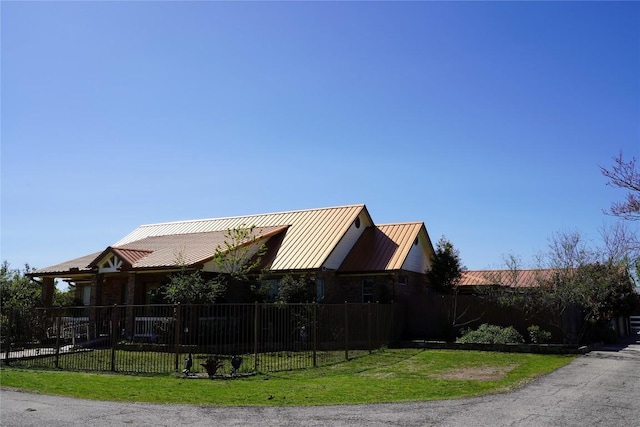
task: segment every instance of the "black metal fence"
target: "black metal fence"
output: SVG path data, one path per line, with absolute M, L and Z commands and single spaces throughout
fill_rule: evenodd
M 255 304 L 178 305 L 102 306 L 39 309 L 28 311 L 2 309 L 1 321 L 0 359 L 11 366 L 134 373 L 165 373 L 181 371 L 187 354 L 193 354 L 193 373 L 205 372 L 201 364 L 210 358 L 216 358 L 221 366 L 217 373 L 269 372 L 319 366 L 349 359 L 385 346 L 394 340 L 394 306 L 383 304 Z M 235 355 L 242 358 L 240 369 L 233 369 L 230 362 Z

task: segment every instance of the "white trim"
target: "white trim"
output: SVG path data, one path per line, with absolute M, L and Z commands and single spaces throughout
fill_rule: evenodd
M 118 272 L 120 269 L 123 263 L 118 257 L 110 253 L 105 260 L 99 265 L 99 273 L 103 273 Z

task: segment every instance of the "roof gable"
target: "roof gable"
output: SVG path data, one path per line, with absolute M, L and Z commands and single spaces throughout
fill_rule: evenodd
M 153 251 L 145 249 L 114 248 L 110 246 L 86 266 L 89 269 L 98 268 L 101 273 L 106 272 L 115 272 L 124 268 L 129 269 L 139 260 L 151 254 Z
M 408 256 L 413 247 L 421 243 L 419 235 L 422 230 L 427 234 L 423 223 L 419 222 L 409 223 L 385 224 L 367 228 L 353 248 L 339 269 L 340 273 L 350 273 L 374 271 L 390 271 L 403 269 Z M 426 242 L 430 242 L 427 235 Z

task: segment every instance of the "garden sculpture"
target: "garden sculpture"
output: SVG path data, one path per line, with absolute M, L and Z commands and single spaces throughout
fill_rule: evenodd
M 188 356 L 185 360 L 184 363 L 184 367 L 183 374 L 188 376 L 193 365 L 192 355 L 190 352 Z
M 210 379 L 213 379 L 218 369 L 220 369 L 223 365 L 223 363 L 217 359 L 217 357 L 213 356 L 215 357 L 209 357 L 205 362 L 200 365 L 204 367 Z
M 232 373 L 236 373 L 240 367 L 243 360 L 242 357 L 235 355 L 234 355 L 231 360 L 231 364 L 233 368 Z

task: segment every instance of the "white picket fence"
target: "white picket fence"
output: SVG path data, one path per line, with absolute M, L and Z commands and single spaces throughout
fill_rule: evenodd
M 89 317 L 60 317 L 60 338 L 67 339 L 74 339 L 82 335 L 86 340 L 89 333 Z M 58 326 L 55 324 L 47 329 L 47 338 L 56 338 L 57 334 Z
M 173 326 L 174 319 L 166 317 L 135 317 L 134 334 L 134 339 L 139 340 L 141 339 L 146 340 L 155 341 L 160 334 L 169 331 Z

